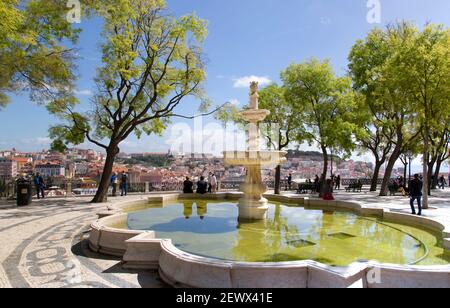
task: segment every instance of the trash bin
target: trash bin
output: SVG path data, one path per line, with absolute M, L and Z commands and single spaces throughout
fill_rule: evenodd
M 32 200 L 32 185 L 30 181 L 25 179 L 19 179 L 17 182 L 17 206 L 26 206 L 31 204 Z

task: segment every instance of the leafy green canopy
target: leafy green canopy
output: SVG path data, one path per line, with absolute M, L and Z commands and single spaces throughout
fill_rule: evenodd
M 63 46 L 64 41 L 75 43 L 78 38 L 79 30 L 73 28 L 66 19 L 67 7 L 67 1 L 61 0 L 32 0 L 28 1 L 10 0 L 1 0 L 0 5 L 0 68 L 2 72 L 0 76 L 0 107 L 6 105 L 9 101 L 9 94 L 24 91 L 29 91 L 32 100 L 41 103 L 53 100 L 70 98 L 74 79 L 73 69 L 74 51 Z
M 316 143 L 324 150 L 332 148 L 338 151 L 342 151 L 349 154 L 355 145 L 353 136 L 364 133 L 360 128 L 357 122 L 356 98 L 351 86 L 351 79 L 347 77 L 336 77 L 331 65 L 328 61 L 320 61 L 315 59 L 311 59 L 303 63 L 290 65 L 282 74 L 282 79 L 287 90 L 286 94 L 289 101 L 293 102 L 293 108 L 300 118 L 297 124 L 300 129 L 296 139 L 300 143 L 306 141 L 311 144 Z
M 289 145 L 295 138 L 295 131 L 299 121 L 298 113 L 294 110 L 293 106 L 286 98 L 286 89 L 276 84 L 272 84 L 261 90 L 259 94 L 260 96 L 260 101 L 259 108 L 268 110 L 272 113 L 265 119 L 265 123 L 270 125 L 266 127 L 271 131 L 263 132 L 263 133 L 268 140 L 270 146 L 277 150 L 281 150 Z M 277 127 L 279 128 L 275 131 L 274 131 Z
M 70 144 L 80 144 L 86 139 L 95 144 L 108 150 L 117 151 L 120 143 L 133 133 L 139 137 L 143 133 L 162 133 L 171 117 L 175 116 L 174 110 L 186 96 L 193 96 L 202 100 L 204 108 L 207 104 L 201 86 L 205 76 L 200 45 L 207 34 L 206 22 L 193 15 L 188 15 L 177 18 L 168 15 L 165 9 L 165 1 L 137 0 L 116 0 L 93 4 L 93 8 L 103 17 L 105 26 L 103 33 L 105 40 L 102 45 L 103 64 L 98 70 L 96 81 L 98 90 L 92 101 L 92 108 L 89 112 L 81 113 L 76 111 L 76 101 L 59 100 L 48 106 L 49 111 L 59 116 L 65 123 L 51 129 L 51 135 L 55 140 L 54 147 L 60 149 Z
M 403 151 L 415 146 L 417 140 L 425 131 L 426 126 L 433 134 L 442 135 L 438 132 L 448 129 L 449 115 L 450 80 L 448 77 L 450 73 L 450 32 L 441 26 L 428 24 L 421 32 L 415 25 L 405 22 L 389 26 L 386 30 L 376 29 L 370 32 L 365 40 L 357 41 L 352 50 L 349 57 L 349 66 L 355 89 L 364 97 L 360 108 L 368 115 L 365 121 L 367 126 L 381 130 L 386 138 L 391 138 L 395 132 L 394 143 L 401 146 Z

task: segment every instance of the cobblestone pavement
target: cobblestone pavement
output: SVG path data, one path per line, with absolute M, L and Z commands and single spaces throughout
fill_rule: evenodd
M 114 287 L 137 288 L 143 287 L 156 288 L 167 287 L 160 280 L 156 272 L 148 271 L 126 271 L 122 269 L 120 260 L 108 257 L 94 253 L 88 249 L 86 240 L 88 235 L 90 223 L 97 218 L 96 213 L 105 209 L 106 205 L 94 205 L 89 203 L 89 199 L 78 198 L 64 200 L 56 199 L 35 201 L 31 206 L 18 208 L 12 203 L 0 201 L 0 288 L 11 287 L 94 287 L 99 288 Z M 375 194 L 367 191 L 360 193 L 348 193 L 340 191 L 335 194 L 337 200 L 357 201 L 376 207 L 388 208 L 394 211 L 410 213 L 409 200 L 403 197 L 379 197 Z M 434 192 L 430 202 L 432 209 L 424 211 L 424 216 L 437 220 L 450 227 L 450 189 Z M 129 196 L 130 200 L 138 197 Z M 113 199 L 109 202 L 114 202 L 119 199 Z
M 87 239 L 90 223 L 96 219 L 96 213 L 105 209 L 105 205 L 91 205 L 88 199 L 80 199 L 60 200 L 52 199 L 43 201 L 35 201 L 32 206 L 17 208 L 13 204 L 3 202 L 0 208 L 0 288 L 11 287 L 17 288 L 38 287 L 44 288 L 77 287 L 113 288 L 118 287 L 132 288 L 145 287 L 166 287 L 159 279 L 157 272 L 147 271 L 139 271 L 133 272 L 122 270 L 120 260 L 99 255 L 90 251 L 87 246 Z

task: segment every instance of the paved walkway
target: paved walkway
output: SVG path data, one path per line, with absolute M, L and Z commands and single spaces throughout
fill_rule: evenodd
M 44 201 L 35 201 L 32 206 L 17 208 L 13 204 L 3 202 L 0 208 L 0 288 L 11 287 L 18 288 L 37 287 L 49 288 L 72 287 L 94 287 L 98 288 L 111 287 L 124 287 L 128 288 L 149 287 L 164 287 L 156 272 L 149 271 L 131 272 L 122 270 L 120 260 L 99 255 L 88 250 L 86 238 L 90 223 L 97 218 L 96 213 L 105 209 L 105 205 L 93 205 L 89 203 L 89 199 L 78 198 L 66 200 L 49 199 Z
M 159 280 L 157 273 L 152 271 L 140 271 L 132 272 L 123 270 L 119 259 L 111 258 L 93 253 L 88 249 L 86 240 L 90 223 L 96 219 L 96 213 L 105 209 L 105 205 L 94 205 L 89 203 L 89 199 L 78 198 L 64 200 L 54 199 L 35 201 L 32 206 L 18 208 L 12 203 L 0 201 L 0 288 L 11 287 L 101 287 L 146 287 L 157 288 L 166 286 Z M 410 213 L 409 200 L 403 197 L 386 197 L 380 198 L 376 194 L 364 191 L 360 193 L 348 193 L 341 191 L 336 193 L 336 198 L 343 200 L 353 200 L 373 206 L 388 208 L 394 211 Z M 450 226 L 450 189 L 446 190 L 433 192 L 430 204 L 434 209 L 424 211 L 424 215 Z M 138 197 L 130 196 L 129 200 Z M 117 198 L 109 201 L 115 202 Z

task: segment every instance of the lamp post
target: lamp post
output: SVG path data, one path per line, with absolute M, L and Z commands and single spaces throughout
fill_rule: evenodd
M 333 180 L 333 148 L 331 148 L 331 177 Z
M 408 185 L 408 189 L 409 189 L 412 173 L 412 161 L 414 157 L 414 153 L 413 155 L 412 151 L 408 151 L 406 154 L 407 160 L 408 158 L 409 170 Z

